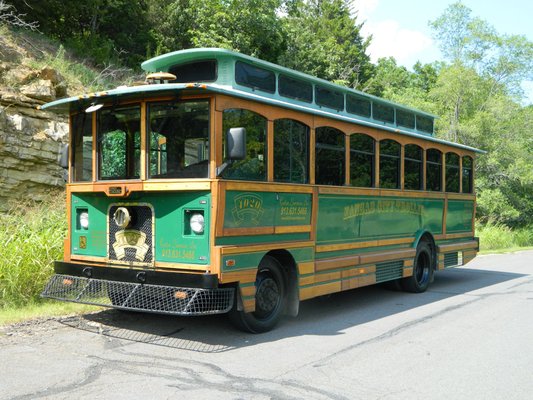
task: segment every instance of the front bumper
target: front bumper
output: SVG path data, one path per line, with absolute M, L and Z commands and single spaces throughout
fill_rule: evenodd
M 179 277 L 172 273 L 158 273 L 154 271 L 146 271 L 93 267 L 59 262 L 55 264 L 56 273 L 49 281 L 41 296 L 58 300 L 116 308 L 126 310 L 187 316 L 227 313 L 233 306 L 235 290 L 233 287 L 223 288 L 218 287 L 218 279 L 214 276 L 185 274 L 185 281 L 189 280 L 196 286 L 188 285 L 179 285 Z M 67 269 L 74 274 L 61 273 Z M 165 275 L 170 275 L 172 279 L 164 279 Z M 139 275 L 142 271 L 147 274 Z

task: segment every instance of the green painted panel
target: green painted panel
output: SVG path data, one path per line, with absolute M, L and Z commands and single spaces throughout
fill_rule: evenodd
M 258 192 L 226 191 L 226 203 L 224 219 L 224 228 L 244 228 L 265 227 L 299 225 L 306 225 L 310 224 L 311 218 L 311 194 L 278 193 L 272 192 Z
M 243 245 L 250 244 L 267 243 L 289 241 L 296 241 L 309 240 L 310 236 L 309 233 L 290 233 L 292 234 L 262 235 L 239 236 L 217 237 L 214 245 L 220 246 L 225 245 Z M 280 242 L 280 248 L 283 248 L 283 244 Z
M 474 210 L 474 201 L 450 200 L 448 202 L 448 208 L 446 222 L 446 229 L 447 233 L 460 232 L 468 232 L 472 230 L 472 221 Z
M 319 204 L 317 234 L 317 244 L 327 244 L 351 242 L 361 240 L 383 239 L 396 237 L 415 236 L 416 232 L 425 228 L 434 234 L 442 233 L 442 220 L 444 200 L 438 199 L 419 199 L 387 197 L 369 197 L 333 195 L 319 196 Z
M 71 197 L 71 253 L 79 255 L 90 256 L 103 257 L 107 256 L 107 213 L 109 202 L 106 196 L 94 194 L 72 194 Z M 89 216 L 89 224 L 88 229 L 84 229 L 79 225 L 78 216 L 82 211 L 87 211 Z
M 268 251 L 255 252 L 222 256 L 222 270 L 226 272 L 256 268 L 259 264 L 261 260 Z M 311 248 L 293 249 L 286 250 L 293 256 L 296 263 L 300 262 L 311 261 L 313 258 L 314 249 L 310 247 Z M 226 267 L 226 260 L 233 260 L 235 263 L 233 267 Z M 280 248 L 283 248 L 281 244 Z
M 73 254 L 102 257 L 107 256 L 107 239 L 108 231 L 107 214 L 110 206 L 118 204 L 124 205 L 149 204 L 153 208 L 155 215 L 155 228 L 154 232 L 155 260 L 165 262 L 176 262 L 200 264 L 209 264 L 209 233 L 210 207 L 211 197 L 209 192 L 167 192 L 165 193 L 136 193 L 125 199 L 109 198 L 102 193 L 81 193 L 72 195 L 71 221 L 72 225 L 72 241 L 71 250 Z M 203 213 L 205 222 L 205 231 L 201 234 L 195 234 L 190 228 L 190 217 L 196 213 Z M 86 231 L 78 225 L 78 213 L 83 210 L 87 210 L 89 214 L 89 227 Z M 79 245 L 86 240 L 85 249 Z
M 222 269 L 224 272 L 228 272 L 240 270 L 252 269 L 257 268 L 261 260 L 268 251 L 262 251 L 260 252 L 248 253 L 223 256 L 222 261 Z M 229 259 L 234 260 L 236 264 L 232 267 L 227 267 L 225 261 Z
M 302 248 L 292 249 L 288 250 L 291 254 L 297 263 L 304 262 L 309 262 L 314 261 L 315 255 L 315 253 L 314 248 L 310 247 L 308 248 Z
M 203 192 L 183 192 L 178 194 L 159 194 L 148 197 L 154 206 L 156 215 L 156 230 L 155 253 L 156 261 L 205 264 L 209 263 L 209 235 L 208 231 L 210 216 L 210 194 Z M 198 234 L 194 233 L 190 227 L 190 220 L 191 216 L 198 213 L 203 214 L 205 223 L 204 233 Z

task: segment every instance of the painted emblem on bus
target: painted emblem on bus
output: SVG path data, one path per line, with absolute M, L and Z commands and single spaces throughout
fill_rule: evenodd
M 351 204 L 344 207 L 343 214 L 343 220 L 347 220 L 362 216 L 374 214 L 393 213 L 398 213 L 422 216 L 424 211 L 423 205 L 412 202 L 400 200 L 387 200 L 383 201 L 369 201 Z
M 113 245 L 114 250 L 119 261 L 125 257 L 125 250 L 129 248 L 135 250 L 136 254 L 135 256 L 138 261 L 144 261 L 145 256 L 149 249 L 149 247 L 146 243 L 146 233 L 136 230 L 120 230 L 115 235 L 115 239 L 116 241 Z
M 254 193 L 242 193 L 234 197 L 234 207 L 232 211 L 233 218 L 236 225 L 239 226 L 248 221 L 255 225 L 259 225 L 260 220 L 264 213 L 263 200 L 261 196 Z

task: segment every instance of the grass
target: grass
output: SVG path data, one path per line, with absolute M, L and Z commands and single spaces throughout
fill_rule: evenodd
M 533 227 L 526 227 L 513 230 L 506 226 L 489 222 L 488 224 L 477 226 L 476 233 L 480 239 L 481 253 L 500 252 L 507 252 L 527 249 L 533 247 Z
M 66 235 L 66 225 L 64 196 L 63 192 L 50 196 L 42 202 L 26 201 L 13 204 L 9 212 L 5 214 L 0 214 L 0 310 L 19 307 L 40 302 L 39 295 L 47 281 L 53 272 L 53 261 L 63 259 L 63 240 Z
M 40 302 L 28 304 L 22 307 L 10 307 L 0 310 L 0 326 L 3 326 L 18 323 L 23 321 L 71 315 L 94 312 L 102 309 L 100 307 L 74 303 L 54 301 L 55 300 L 44 300 Z

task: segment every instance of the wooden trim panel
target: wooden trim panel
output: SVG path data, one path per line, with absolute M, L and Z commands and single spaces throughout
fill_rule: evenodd
M 474 240 L 466 242 L 458 243 L 445 244 L 439 245 L 438 244 L 437 249 L 439 253 L 444 253 L 461 250 L 470 249 L 476 249 L 477 251 L 478 246 L 478 242 Z

